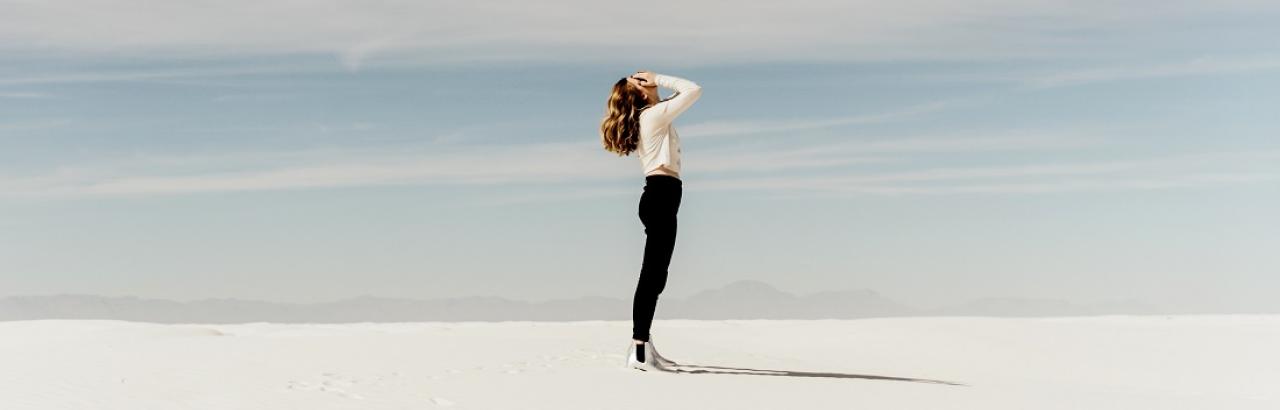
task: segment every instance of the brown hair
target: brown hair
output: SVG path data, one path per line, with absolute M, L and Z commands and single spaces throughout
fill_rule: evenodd
M 628 155 L 636 149 L 639 136 L 639 116 L 642 109 L 647 108 L 648 102 L 643 92 L 629 85 L 625 77 L 614 84 L 606 105 L 605 115 L 601 123 L 600 130 L 603 146 L 606 151 L 617 153 L 619 156 Z

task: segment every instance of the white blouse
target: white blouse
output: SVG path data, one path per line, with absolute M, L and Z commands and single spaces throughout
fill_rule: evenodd
M 637 144 L 637 152 L 642 164 L 645 176 L 661 174 L 679 177 L 680 169 L 680 142 L 678 133 L 672 124 L 673 120 L 690 107 L 701 96 L 701 86 L 691 81 L 677 77 L 659 74 L 655 74 L 654 79 L 658 86 L 677 91 L 673 96 L 642 110 L 639 119 L 639 140 Z

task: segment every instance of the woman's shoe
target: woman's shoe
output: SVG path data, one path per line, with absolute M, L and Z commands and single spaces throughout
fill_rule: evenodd
M 667 371 L 669 370 L 659 363 L 655 358 L 654 351 L 651 344 L 647 342 L 642 345 L 637 345 L 633 342 L 629 342 L 630 347 L 626 361 L 626 367 L 644 371 Z

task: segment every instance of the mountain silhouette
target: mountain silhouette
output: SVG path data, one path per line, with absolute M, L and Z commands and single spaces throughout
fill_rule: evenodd
M 434 299 L 389 298 L 365 295 L 323 303 L 301 304 L 225 298 L 205 299 L 187 302 L 129 296 L 118 297 L 78 294 L 0 297 L 0 321 L 43 319 L 108 319 L 165 323 L 305 322 L 312 323 L 443 321 L 514 321 L 630 320 L 631 300 L 595 296 L 534 302 L 486 296 Z M 1059 316 L 1116 313 L 1155 313 L 1158 309 L 1134 301 L 1106 305 L 1081 305 L 1059 300 L 1014 298 L 987 298 L 942 309 L 921 310 L 902 305 L 871 290 L 834 290 L 799 295 L 786 292 L 760 281 L 744 280 L 730 283 L 720 288 L 705 290 L 684 298 L 662 297 L 655 317 L 659 319 L 844 319 L 904 316 Z

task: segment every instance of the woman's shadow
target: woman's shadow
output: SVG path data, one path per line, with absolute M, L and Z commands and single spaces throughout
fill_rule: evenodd
M 742 368 L 687 364 L 678 364 L 673 367 L 664 369 L 669 372 L 693 374 L 724 374 L 770 376 L 803 377 L 843 378 L 894 381 L 964 386 L 964 384 L 948 381 L 929 379 L 860 374 L 824 372 L 813 372 Z

